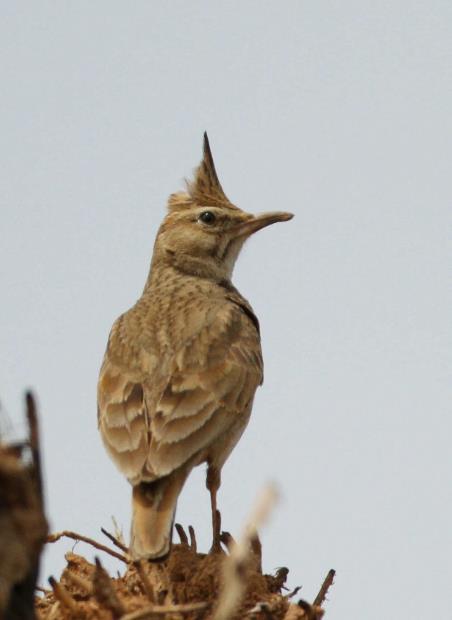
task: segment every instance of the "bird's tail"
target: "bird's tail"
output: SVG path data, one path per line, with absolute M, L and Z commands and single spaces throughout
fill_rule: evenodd
M 178 496 L 184 484 L 189 472 L 183 467 L 166 476 L 151 482 L 143 482 L 133 487 L 132 502 L 132 518 L 130 552 L 134 560 L 143 559 L 156 560 L 162 558 L 168 554 L 171 548 L 172 532 Z

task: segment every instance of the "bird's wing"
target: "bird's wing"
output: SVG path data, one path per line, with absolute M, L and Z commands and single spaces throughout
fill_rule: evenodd
M 138 482 L 147 457 L 149 442 L 149 422 L 143 389 L 143 373 L 141 367 L 139 350 L 133 346 L 133 341 L 130 337 L 130 327 L 127 322 L 126 315 L 122 315 L 114 324 L 112 328 L 100 373 L 97 390 L 98 414 L 98 425 L 105 446 L 113 461 L 132 483 Z M 147 363 L 152 366 L 158 362 L 147 355 Z
M 114 338 L 127 348 L 121 352 L 116 345 L 114 356 L 108 346 L 101 372 L 98 387 L 99 427 L 108 451 L 117 465 L 133 484 L 167 475 L 209 445 L 236 422 L 238 417 L 248 411 L 257 387 L 262 381 L 263 367 L 259 334 L 256 328 L 257 319 L 251 320 L 249 307 L 232 302 L 220 305 L 209 321 L 202 322 L 178 348 L 166 349 L 157 357 L 149 347 L 137 346 L 133 348 L 133 341 L 120 331 L 127 329 L 127 322 L 115 322 L 109 342 Z
M 178 350 L 172 361 L 171 371 L 166 385 L 151 417 L 151 441 L 147 467 L 164 475 L 186 462 L 189 458 L 207 447 L 242 418 L 244 427 L 257 386 L 262 382 L 263 368 L 259 334 L 255 324 L 239 305 L 231 303 L 223 306 L 211 323 L 200 330 L 198 334 Z

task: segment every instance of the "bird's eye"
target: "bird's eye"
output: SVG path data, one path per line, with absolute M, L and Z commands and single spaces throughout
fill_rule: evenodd
M 209 211 L 205 211 L 200 214 L 199 219 L 202 222 L 209 225 L 214 223 L 216 218 L 213 212 Z

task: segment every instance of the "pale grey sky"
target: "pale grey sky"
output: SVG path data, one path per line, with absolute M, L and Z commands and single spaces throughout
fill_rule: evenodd
M 129 532 L 129 487 L 104 453 L 96 428 L 95 383 L 111 322 L 139 297 L 147 272 L 154 238 L 169 193 L 178 189 L 201 157 L 202 131 L 208 131 L 222 186 L 234 202 L 248 211 L 293 210 L 295 220 L 264 230 L 248 243 L 236 267 L 235 283 L 253 305 L 262 325 L 266 380 L 257 397 L 251 423 L 225 468 L 219 500 L 226 528 L 236 535 L 258 489 L 270 478 L 278 483 L 283 498 L 263 536 L 265 569 L 289 566 L 289 586 L 303 585 L 302 596 L 312 600 L 329 567 L 338 570 L 327 608 L 328 618 L 451 618 L 449 589 L 452 579 L 451 414 L 451 308 L 452 4 L 448 1 L 342 1 L 109 2 L 2 2 L 0 23 L 1 109 L 0 209 L 1 245 L 0 397 L 15 434 L 22 432 L 22 390 L 31 385 L 39 396 L 44 440 L 48 512 L 53 530 L 68 528 L 100 538 L 99 527 L 111 528 L 111 514 Z M 177 520 L 194 525 L 204 550 L 210 538 L 209 501 L 201 468 L 192 476 L 181 498 Z M 60 542 L 46 551 L 41 580 L 60 572 L 69 543 Z M 93 558 L 91 548 L 76 547 Z

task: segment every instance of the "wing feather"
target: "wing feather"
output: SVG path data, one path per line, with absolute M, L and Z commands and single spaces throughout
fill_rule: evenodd
M 197 330 L 189 336 L 179 348 L 169 346 L 170 342 L 166 336 L 164 349 L 157 353 L 148 347 L 138 346 L 131 333 L 127 334 L 127 312 L 113 327 L 98 385 L 99 425 L 104 442 L 112 458 L 133 484 L 143 480 L 150 480 L 166 475 L 209 446 L 220 436 L 232 429 L 239 416 L 248 416 L 256 388 L 262 381 L 263 368 L 259 334 L 254 321 L 235 303 L 222 303 L 216 312 L 209 311 L 210 321 L 195 322 Z M 110 343 L 116 335 L 116 345 L 113 352 Z M 125 347 L 130 340 L 130 348 Z

